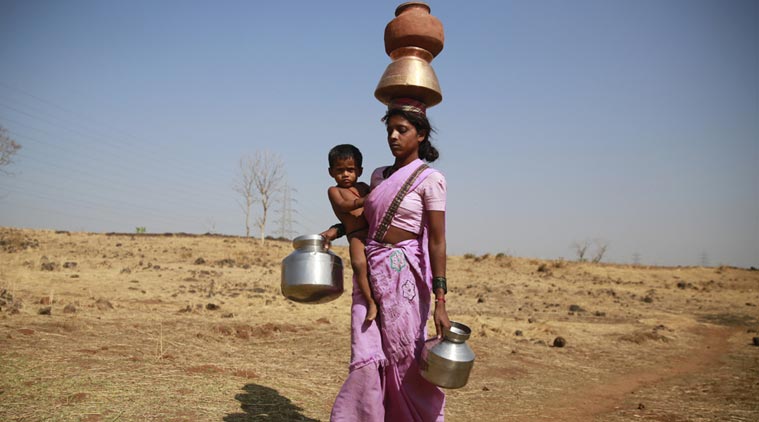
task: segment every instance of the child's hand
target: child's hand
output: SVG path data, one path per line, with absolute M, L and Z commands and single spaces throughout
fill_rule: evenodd
M 335 240 L 338 236 L 338 231 L 335 227 L 331 227 L 325 231 L 320 233 L 320 235 L 324 237 L 326 241 L 325 244 L 325 248 L 329 249 L 331 245 L 331 241 Z

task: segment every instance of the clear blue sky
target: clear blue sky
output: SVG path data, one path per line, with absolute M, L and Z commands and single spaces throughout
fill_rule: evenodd
M 505 253 L 536 258 L 574 258 L 573 242 L 599 238 L 608 243 L 607 261 L 650 264 L 759 266 L 759 1 L 633 0 L 558 1 L 431 1 L 432 13 L 445 24 L 445 48 L 432 64 L 440 80 L 445 100 L 429 110 L 442 158 L 434 164 L 445 173 L 449 184 L 448 253 Z M 335 221 L 327 201 L 327 150 L 337 143 L 355 143 L 364 153 L 366 171 L 392 162 L 380 119 L 384 109 L 372 93 L 390 59 L 384 54 L 383 31 L 399 1 L 299 1 L 277 2 L 225 1 L 0 1 L 0 122 L 23 147 L 10 168 L 14 175 L 0 175 L 0 226 L 131 233 L 139 225 L 151 232 L 244 233 L 243 215 L 232 187 L 239 158 L 261 149 L 282 155 L 293 192 L 297 234 L 318 232 Z M 272 222 L 268 230 L 277 236 L 279 228 Z

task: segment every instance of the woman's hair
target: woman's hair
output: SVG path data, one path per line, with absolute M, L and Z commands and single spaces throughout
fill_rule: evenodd
M 391 117 L 396 115 L 404 118 L 412 124 L 419 133 L 424 133 L 425 137 L 419 146 L 419 157 L 428 162 L 432 162 L 439 158 L 439 151 L 431 144 L 431 134 L 435 132 L 426 116 L 424 114 L 407 111 L 399 109 L 389 109 L 381 120 L 387 125 Z

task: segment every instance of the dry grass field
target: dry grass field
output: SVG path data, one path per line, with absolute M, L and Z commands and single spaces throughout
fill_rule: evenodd
M 216 236 L 76 233 L 0 228 L 0 421 L 327 421 L 334 397 L 346 375 L 349 356 L 349 293 L 328 304 L 308 305 L 290 302 L 280 295 L 280 261 L 293 250 L 289 242 L 268 241 L 264 247 L 252 239 Z M 468 385 L 448 392 L 447 421 L 759 421 L 759 346 L 759 280 L 759 271 L 724 267 L 662 268 L 516 258 L 502 255 L 449 257 L 449 315 L 474 329 L 469 344 L 478 356 Z M 334 248 L 346 262 L 346 287 L 349 274 L 346 248 Z M 564 347 L 553 346 L 557 336 L 566 340 Z

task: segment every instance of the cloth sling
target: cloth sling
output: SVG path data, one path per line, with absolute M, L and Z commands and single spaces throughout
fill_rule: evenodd
M 423 171 L 429 168 L 426 164 L 422 164 L 412 173 L 395 196 L 386 213 L 385 213 L 373 238 L 376 241 L 382 243 L 385 235 L 390 226 L 393 219 L 404 197 L 405 197 L 416 180 Z

